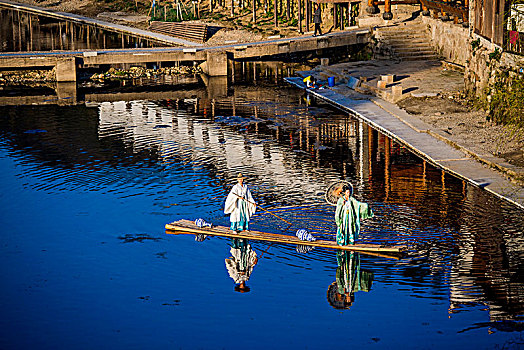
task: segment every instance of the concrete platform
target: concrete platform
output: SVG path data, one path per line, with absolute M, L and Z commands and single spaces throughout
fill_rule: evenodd
M 379 98 L 355 93 L 350 98 L 329 88 L 319 89 L 307 89 L 300 76 L 284 79 L 289 83 L 301 89 L 305 89 L 309 93 L 332 104 L 337 107 L 349 112 L 381 132 L 409 148 L 416 154 L 432 164 L 468 182 L 473 185 L 486 190 L 501 198 L 510 202 L 524 210 L 524 188 L 513 183 L 499 172 L 489 168 L 477 161 L 469 154 L 431 135 L 431 127 L 420 120 L 410 115 L 395 105 Z

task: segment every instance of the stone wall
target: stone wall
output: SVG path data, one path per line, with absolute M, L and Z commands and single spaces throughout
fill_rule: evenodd
M 509 70 L 518 71 L 520 67 L 524 67 L 524 57 L 519 56 L 506 53 L 498 54 L 503 50 L 488 40 L 480 36 L 473 33 L 471 28 L 465 28 L 459 24 L 455 24 L 451 21 L 445 22 L 439 19 L 435 19 L 430 17 L 422 17 L 423 23 L 427 24 L 431 37 L 432 43 L 437 51 L 445 60 L 464 67 L 465 90 L 471 96 L 476 96 L 484 100 L 489 100 L 490 91 L 489 87 L 493 84 L 495 73 L 504 70 Z
M 467 64 L 471 49 L 469 29 L 463 27 L 459 24 L 454 24 L 452 21 L 446 22 L 428 17 L 424 16 L 423 15 L 422 20 L 428 27 L 433 45 L 440 56 L 446 60 L 459 65 L 464 66 Z
M 524 57 L 507 53 L 502 53 L 498 56 L 497 53 L 501 52 L 499 48 L 492 44 L 488 41 L 479 37 L 480 46 L 474 50 L 470 50 L 471 54 L 465 68 L 464 76 L 465 80 L 465 88 L 468 95 L 480 97 L 482 100 L 486 99 L 489 103 L 490 95 L 490 87 L 493 85 L 496 74 L 505 71 L 510 71 L 522 73 L 524 69 Z

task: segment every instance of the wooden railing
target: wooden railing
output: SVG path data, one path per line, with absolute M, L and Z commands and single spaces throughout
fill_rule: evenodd
M 191 41 L 200 42 L 205 42 L 208 37 L 208 26 L 203 23 L 172 22 L 166 22 L 154 21 L 150 23 L 149 30 L 155 32 Z

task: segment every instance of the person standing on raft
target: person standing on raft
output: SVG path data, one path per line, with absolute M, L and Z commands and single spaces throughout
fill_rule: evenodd
M 256 205 L 249 189 L 243 182 L 245 178 L 240 172 L 237 177 L 238 183 L 233 186 L 227 197 L 225 202 L 224 213 L 226 214 L 230 214 L 230 220 L 231 224 L 230 229 L 233 231 L 238 231 L 249 230 L 249 223 L 250 217 L 256 212 Z
M 372 218 L 374 214 L 368 204 L 357 201 L 352 195 L 353 189 L 351 185 L 343 185 L 340 198 L 338 200 L 335 215 L 335 220 L 337 227 L 337 244 L 343 246 L 350 244 L 353 244 L 358 237 L 360 232 L 360 220 L 370 218 Z

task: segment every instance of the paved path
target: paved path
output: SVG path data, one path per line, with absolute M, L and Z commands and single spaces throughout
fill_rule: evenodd
M 307 89 L 299 76 L 291 78 L 285 78 L 287 82 L 301 89 L 305 89 L 311 94 L 353 114 L 358 118 L 369 124 L 378 130 L 408 147 L 415 153 L 436 166 L 476 186 L 483 188 L 499 197 L 509 201 L 524 209 L 524 188 L 514 184 L 496 171 L 484 166 L 463 152 L 434 137 L 430 133 L 431 127 L 393 104 L 377 98 L 361 95 L 361 99 L 353 99 L 338 93 L 331 89 Z

